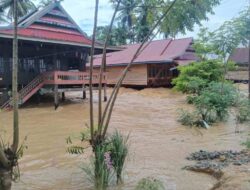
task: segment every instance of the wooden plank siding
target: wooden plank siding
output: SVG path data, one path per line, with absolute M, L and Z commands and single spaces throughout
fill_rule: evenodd
M 138 65 L 132 65 L 129 70 L 123 82 L 123 85 L 140 86 L 147 86 L 148 82 L 147 65 L 145 64 L 142 64 Z M 115 85 L 122 73 L 125 68 L 125 66 L 111 66 L 107 67 L 107 84 L 111 85 Z M 94 72 L 99 72 L 99 68 L 94 68 Z
M 18 73 L 18 77 L 19 87 L 25 86 L 37 76 L 44 72 L 55 71 L 70 71 L 68 70 L 77 71 L 85 71 L 86 63 L 89 51 L 89 49 L 87 48 L 69 46 L 63 45 L 65 46 L 55 44 L 45 43 L 40 43 L 36 42 L 19 40 L 19 59 L 18 66 L 19 64 Z M 0 38 L 0 49 L 4 51 L 0 51 L 0 76 L 2 79 L 0 82 L 0 88 L 10 88 L 12 83 L 12 41 L 8 39 Z

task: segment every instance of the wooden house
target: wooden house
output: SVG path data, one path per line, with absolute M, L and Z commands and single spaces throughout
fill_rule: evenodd
M 238 67 L 236 71 L 228 71 L 226 77 L 229 80 L 231 80 L 235 82 L 245 82 L 247 83 L 249 79 L 249 74 L 248 70 L 249 62 L 248 64 L 249 58 L 249 48 L 236 48 L 233 53 L 229 56 L 228 60 L 231 61 L 235 62 Z
M 229 60 L 235 62 L 236 64 L 237 65 L 243 69 L 245 68 L 246 69 L 248 68 L 249 54 L 249 48 L 236 48 L 234 52 L 229 56 Z
M 139 55 L 132 64 L 127 75 L 123 82 L 123 86 L 146 86 L 150 87 L 167 86 L 171 86 L 171 80 L 179 74 L 176 68 L 179 65 L 184 65 L 197 60 L 194 50 L 192 46 L 193 41 L 192 38 L 185 38 L 183 39 L 171 39 L 157 40 L 147 44 L 143 47 Z M 107 54 L 107 68 L 106 72 L 107 76 L 107 84 L 112 85 L 116 83 L 122 72 L 131 60 L 140 44 L 133 44 L 129 45 L 123 46 L 123 50 Z M 102 55 L 96 55 L 94 61 L 94 69 L 96 72 L 99 70 L 102 60 Z
M 55 95 L 55 103 L 58 104 L 58 92 L 62 92 L 72 89 L 75 87 L 81 88 L 88 83 L 89 77 L 86 71 L 86 63 L 90 52 L 91 40 L 87 36 L 63 8 L 57 0 L 41 10 L 35 10 L 18 21 L 18 34 L 19 58 L 18 63 L 19 67 L 18 72 L 18 80 L 20 104 L 25 102 L 42 88 L 54 89 Z M 2 95 L 0 100 L 0 104 L 3 108 L 11 104 L 11 99 L 7 101 L 10 95 L 7 92 L 11 90 L 12 78 L 12 51 L 13 25 L 4 27 L 0 27 L 0 79 L 0 87 L 2 90 Z M 102 45 L 98 43 L 96 45 L 95 53 L 102 53 Z M 94 82 L 97 82 L 98 75 L 94 75 Z

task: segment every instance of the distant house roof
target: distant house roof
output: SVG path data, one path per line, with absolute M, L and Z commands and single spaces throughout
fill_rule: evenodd
M 37 9 L 20 19 L 18 23 L 18 35 L 19 39 L 35 41 L 48 42 L 54 43 L 76 45 L 81 46 L 85 46 L 89 47 L 91 44 L 91 40 L 87 36 L 74 21 L 64 9 L 59 2 L 55 1 L 42 9 L 39 10 Z M 0 27 L 0 37 L 7 38 L 12 38 L 13 34 L 13 28 L 12 24 L 6 27 Z M 99 42 L 96 46 L 100 46 Z
M 191 46 L 193 41 L 193 38 L 185 38 L 181 39 L 174 39 L 176 40 L 170 39 L 158 40 L 145 44 L 141 51 L 139 55 L 135 60 L 133 64 L 159 63 L 164 63 L 176 61 L 184 64 L 197 60 L 194 54 L 194 51 Z M 127 65 L 132 59 L 136 51 L 140 44 L 133 44 L 124 46 L 124 50 L 119 51 L 110 53 L 107 54 L 107 65 L 110 66 Z M 97 67 L 101 65 L 102 59 L 102 55 L 96 55 L 94 61 L 94 66 Z
M 229 60 L 236 62 L 238 64 L 246 64 L 248 63 L 249 53 L 249 48 L 238 48 L 230 55 Z

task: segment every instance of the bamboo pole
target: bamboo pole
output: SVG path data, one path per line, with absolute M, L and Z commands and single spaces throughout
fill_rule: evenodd
M 98 112 L 99 110 L 98 117 L 98 133 L 101 134 L 102 128 L 102 124 L 101 126 L 102 120 L 101 122 L 102 118 L 102 84 L 103 72 L 107 71 L 106 70 L 106 51 L 108 44 L 108 42 L 111 36 L 111 33 L 114 21 L 120 5 L 121 1 L 122 0 L 119 0 L 117 3 L 115 10 L 112 17 L 111 21 L 106 38 L 104 47 L 103 51 L 102 62 L 100 69 L 99 80 L 99 101 Z M 105 94 L 104 100 L 106 96 L 106 84 L 104 87 L 104 96 Z
M 140 51 L 143 47 L 146 42 L 147 42 L 151 35 L 158 26 L 162 21 L 168 14 L 173 7 L 177 1 L 178 0 L 174 0 L 170 6 L 166 11 L 159 19 L 156 23 L 152 28 L 149 33 L 145 38 L 137 50 L 130 62 L 124 70 L 119 80 L 116 84 L 115 87 L 112 92 L 111 96 L 106 106 L 105 111 L 103 115 L 103 120 L 102 118 L 103 122 L 105 118 L 107 113 L 109 113 L 108 114 L 104 128 L 104 130 L 102 136 L 105 137 L 108 127 L 112 113 L 115 102 L 121 85 L 130 67 L 134 61 L 137 57 Z M 108 109 L 109 107 L 109 111 Z
M 91 51 L 91 55 L 90 53 L 91 58 L 90 63 L 90 69 L 89 73 L 90 77 L 89 83 L 90 101 L 90 123 L 91 139 L 91 143 L 93 143 L 94 137 L 94 121 L 93 104 L 93 88 L 92 84 L 93 80 L 93 62 L 94 58 L 95 44 L 96 31 L 97 25 L 98 14 L 99 0 L 96 0 L 95 7 L 94 25 L 93 30 L 92 42 Z

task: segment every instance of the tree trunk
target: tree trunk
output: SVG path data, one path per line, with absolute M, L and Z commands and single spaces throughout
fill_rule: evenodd
M 249 74 L 248 81 L 248 86 L 249 100 L 250 98 L 250 36 L 249 38 L 249 42 L 248 51 L 249 51 L 248 64 L 249 64 L 248 69 Z
M 89 84 L 90 102 L 90 125 L 91 139 L 91 143 L 94 143 L 94 119 L 93 102 L 93 83 L 92 85 L 93 77 L 93 64 L 94 58 L 95 46 L 96 30 L 97 26 L 98 12 L 99 4 L 99 0 L 96 0 L 95 7 L 94 23 L 92 39 L 91 51 L 90 55 L 91 59 L 90 61 L 89 76 L 90 74 Z
M 14 0 L 14 9 L 13 13 L 14 21 L 14 27 L 13 46 L 13 67 L 12 85 L 13 103 L 13 140 L 12 149 L 13 153 L 16 153 L 18 149 L 19 141 L 19 126 L 18 107 L 18 99 L 19 101 L 18 92 L 18 47 L 17 28 L 17 0 Z
M 0 170 L 0 190 L 11 190 L 12 177 L 12 173 L 11 170 L 1 169 Z

